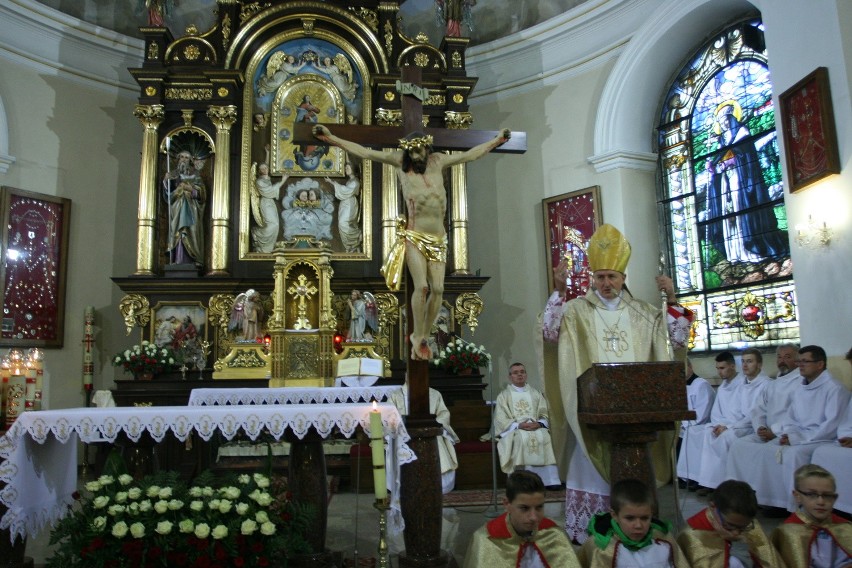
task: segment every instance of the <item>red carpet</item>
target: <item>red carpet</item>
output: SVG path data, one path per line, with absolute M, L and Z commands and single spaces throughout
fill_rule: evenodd
M 492 502 L 492 490 L 454 490 L 447 494 L 443 495 L 443 507 L 449 507 L 482 506 L 489 506 Z M 557 491 L 546 491 L 545 498 L 545 502 L 564 502 L 565 498 L 565 489 Z M 496 496 L 496 505 L 502 509 L 502 498 L 504 494 L 504 488 L 498 488 Z

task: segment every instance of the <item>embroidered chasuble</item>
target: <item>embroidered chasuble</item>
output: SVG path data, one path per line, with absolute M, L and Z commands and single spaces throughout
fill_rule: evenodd
M 819 523 L 811 521 L 802 513 L 794 513 L 772 532 L 771 542 L 779 552 L 787 568 L 815 568 L 842 566 L 852 563 L 852 523 L 834 514 L 827 522 Z
M 493 568 L 531 568 L 535 567 L 570 568 L 580 568 L 574 549 L 559 526 L 548 518 L 544 518 L 539 524 L 538 530 L 528 537 L 523 537 L 517 534 L 509 521 L 508 514 L 504 513 L 475 531 L 464 558 L 464 568 L 477 568 L 485 566 Z
M 550 398 L 559 393 L 569 428 L 577 442 L 578 449 L 585 454 L 603 478 L 608 481 L 610 472 L 610 446 L 597 432 L 587 429 L 579 422 L 577 412 L 577 378 L 594 363 L 622 363 L 672 360 L 668 344 L 668 331 L 663 312 L 649 303 L 633 298 L 626 289 L 615 310 L 609 310 L 592 289 L 583 296 L 565 304 L 559 336 L 559 378 L 547 375 L 546 391 Z M 670 451 L 674 432 L 661 432 L 658 441 L 649 447 L 658 483 L 663 486 L 671 477 Z M 557 379 L 560 384 L 552 385 Z
M 709 518 L 714 514 L 708 509 L 704 509 L 686 521 L 688 525 L 677 537 L 677 542 L 686 557 L 692 568 L 728 568 L 731 564 L 731 543 L 725 540 L 715 532 Z M 754 568 L 786 568 L 756 519 L 754 521 L 755 528 L 742 534 L 743 541 L 747 544 Z
M 502 472 L 510 473 L 518 466 L 542 466 L 555 464 L 556 460 L 553 450 L 549 428 L 544 427 L 530 432 L 513 426 L 529 420 L 536 422 L 543 421 L 547 426 L 549 420 L 547 401 L 538 391 L 526 384 L 521 390 L 509 384 L 498 396 L 495 409 L 495 431 L 499 437 L 498 450 Z

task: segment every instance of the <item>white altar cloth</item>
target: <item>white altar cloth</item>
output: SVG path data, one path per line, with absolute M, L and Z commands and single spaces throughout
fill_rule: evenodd
M 135 442 L 147 431 L 157 443 L 170 431 L 182 442 L 194 431 L 204 440 L 209 440 L 217 430 L 229 440 L 241 430 L 254 440 L 265 430 L 279 440 L 289 428 L 301 440 L 313 427 L 324 438 L 335 428 L 349 438 L 360 425 L 368 434 L 370 429 L 369 412 L 373 409 L 370 403 L 339 403 L 335 404 L 280 405 L 81 408 L 27 412 L 21 414 L 0 441 L 0 480 L 7 484 L 0 492 L 0 500 L 8 509 L 0 521 L 0 529 L 9 529 L 11 537 L 33 535 L 64 516 L 77 488 L 77 442 L 114 441 L 121 431 Z M 399 507 L 399 467 L 417 458 L 407 444 L 410 439 L 397 408 L 391 403 L 379 403 L 377 407 L 382 416 L 386 446 L 387 483 L 391 498 L 388 526 L 395 533 L 403 530 L 404 525 Z
M 191 391 L 188 406 L 208 405 L 252 405 L 275 404 L 320 404 L 341 403 L 377 400 L 381 402 L 388 400 L 392 392 L 403 389 L 401 385 L 389 386 L 343 387 L 308 388 L 301 387 L 261 388 L 198 388 Z

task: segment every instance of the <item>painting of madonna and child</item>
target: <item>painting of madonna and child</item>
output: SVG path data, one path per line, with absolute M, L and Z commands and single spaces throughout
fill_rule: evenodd
M 248 183 L 251 214 L 248 219 L 249 253 L 270 254 L 277 243 L 303 234 L 327 243 L 333 252 L 344 257 L 369 254 L 369 242 L 365 243 L 364 227 L 370 218 L 370 165 L 351 160 L 341 149 L 320 143 L 296 144 L 292 142 L 294 124 L 299 123 L 342 124 L 356 122 L 363 116 L 363 72 L 354 61 L 338 47 L 324 40 L 312 38 L 286 41 L 269 50 L 268 54 L 259 60 L 252 72 L 253 88 L 248 103 L 253 107 L 250 116 L 251 148 L 243 158 L 250 171 Z

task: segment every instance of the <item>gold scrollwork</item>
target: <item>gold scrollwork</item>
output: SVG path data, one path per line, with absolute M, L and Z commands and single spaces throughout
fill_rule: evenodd
M 230 42 L 230 38 L 232 25 L 231 19 L 229 14 L 225 14 L 222 20 L 221 26 L 221 30 L 223 41 L 222 43 L 223 47 L 223 51 L 227 51 Z
M 448 129 L 467 129 L 472 125 L 473 121 L 472 113 L 468 112 L 445 111 L 445 124 Z
M 237 116 L 237 108 L 233 105 L 227 105 L 225 106 L 211 106 L 208 108 L 207 115 L 215 125 L 218 131 L 229 131 L 236 120 Z
M 357 8 L 353 7 L 348 8 L 353 11 L 356 15 L 366 23 L 374 33 L 378 33 L 378 24 L 379 20 L 376 11 L 363 7 Z
M 138 326 L 143 328 L 147 326 L 150 320 L 150 305 L 147 297 L 139 294 L 130 294 L 123 297 L 119 304 L 119 310 L 123 317 L 126 328 L 126 335 L 130 335 L 134 327 Z
M 211 100 L 213 96 L 213 90 L 208 88 L 202 89 L 180 88 L 168 88 L 166 91 L 166 99 L 183 100 Z
M 159 45 L 155 42 L 151 42 L 148 47 L 147 56 L 148 60 L 154 60 L 158 59 L 159 55 Z
M 379 108 L 376 112 L 376 121 L 379 126 L 393 126 L 397 127 L 402 125 L 402 111 L 398 109 L 387 109 Z
M 136 105 L 133 114 L 143 125 L 146 130 L 156 130 L 159 125 L 163 120 L 165 115 L 164 106 L 162 105 Z
M 261 11 L 271 6 L 271 2 L 255 2 L 243 5 L 241 9 L 239 18 L 241 23 L 243 23 L 247 20 L 253 17 L 256 13 Z
M 385 292 L 375 294 L 378 314 L 378 327 L 376 352 L 387 359 L 390 359 L 390 352 L 391 338 L 393 323 L 397 321 L 399 316 L 399 299 L 393 294 Z
M 454 68 L 460 68 L 462 65 L 462 59 L 461 55 L 459 51 L 453 51 L 452 55 L 451 56 L 451 63 Z
M 182 118 L 184 122 L 184 126 L 188 128 L 192 126 L 193 117 L 194 111 L 191 109 L 182 109 L 181 112 Z
M 314 32 L 315 22 L 315 18 L 302 18 L 302 24 L 304 33 L 308 36 L 312 36 Z
M 444 95 L 436 94 L 431 94 L 424 102 L 424 106 L 444 106 L 446 102 L 446 98 Z
M 456 299 L 455 305 L 456 311 L 456 322 L 460 325 L 468 325 L 473 335 L 478 324 L 478 317 L 484 308 L 484 303 L 477 293 L 466 292 L 459 295 Z
M 391 57 L 393 50 L 393 27 L 389 20 L 386 20 L 384 27 L 385 50 L 388 57 Z
M 228 332 L 227 328 L 235 299 L 233 296 L 226 294 L 217 294 L 210 297 L 208 304 L 208 320 L 211 326 L 218 330 L 217 335 L 218 340 L 216 350 L 219 354 L 227 351 Z

